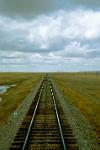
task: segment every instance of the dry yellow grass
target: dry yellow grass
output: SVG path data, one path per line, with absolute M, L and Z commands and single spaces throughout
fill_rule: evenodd
M 27 95 L 31 92 L 32 88 L 36 86 L 37 84 L 41 79 L 43 75 L 44 74 L 30 73 L 0 73 L 0 85 L 7 85 L 16 84 L 16 86 L 9 89 L 6 93 L 2 94 L 0 94 L 0 96 L 2 99 L 2 101 L 0 103 L 0 123 L 6 123 L 6 122 L 10 116 L 12 112 L 14 112 L 19 105 L 20 105 Z
M 100 110 L 100 74 L 92 73 L 65 73 L 61 74 L 52 74 L 52 76 L 54 80 L 58 85 L 60 89 L 63 93 L 65 97 L 67 97 L 79 110 L 80 108 L 81 113 L 89 120 L 91 125 L 92 125 L 93 131 L 94 129 L 98 136 L 100 136 L 100 118 L 99 116 L 100 112 L 99 108 Z

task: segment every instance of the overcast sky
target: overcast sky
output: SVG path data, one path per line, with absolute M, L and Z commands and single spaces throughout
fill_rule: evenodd
M 100 70 L 100 0 L 0 0 L 0 71 L 60 71 L 95 71 Z

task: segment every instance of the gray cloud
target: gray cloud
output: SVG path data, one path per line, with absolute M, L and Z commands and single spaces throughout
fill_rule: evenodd
M 60 9 L 65 9 L 70 10 L 74 8 L 80 7 L 87 8 L 93 8 L 91 9 L 96 8 L 94 9 L 100 8 L 100 1 L 98 0 L 87 0 L 89 1 L 85 0 L 60 0 L 62 1 L 58 0 L 0 0 L 0 14 L 5 16 L 14 17 L 14 18 L 17 17 L 31 18 L 37 15 L 42 14 L 46 14 L 51 12 L 56 11 Z
M 100 58 L 100 50 L 96 51 L 97 50 L 93 50 L 87 53 L 87 58 L 93 59 L 96 58 Z
M 32 17 L 39 14 L 44 13 L 42 14 L 46 13 L 56 10 L 58 7 L 59 9 L 58 1 L 56 0 L 40 0 L 42 1 L 38 0 L 0 0 L 0 14 L 8 16 L 12 16 L 17 17 L 17 16 L 28 17 Z
M 72 69 L 73 71 L 77 70 L 83 70 L 87 68 L 90 70 L 94 69 L 95 70 L 99 70 L 100 66 L 100 18 L 100 10 L 97 9 L 99 5 L 97 7 L 98 1 L 92 1 L 90 2 L 74 0 L 68 1 L 63 0 L 58 2 L 58 0 L 43 0 L 39 4 L 40 0 L 35 1 L 17 0 L 19 1 L 11 0 L 0 0 L 0 65 L 1 71 L 6 70 L 7 65 L 11 72 L 14 68 L 18 72 L 18 65 L 20 71 L 22 66 L 24 71 L 30 71 L 33 66 L 35 71 L 40 71 L 44 70 L 55 71 L 62 70 L 64 71 Z M 31 19 L 27 20 L 28 16 Z M 44 66 L 40 67 L 42 63 Z
M 71 2 L 70 0 L 71 4 L 76 5 L 84 6 L 88 8 L 98 8 L 100 5 L 100 1 L 98 0 L 71 0 Z

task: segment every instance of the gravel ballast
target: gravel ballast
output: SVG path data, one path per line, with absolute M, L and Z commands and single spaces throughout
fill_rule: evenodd
M 39 87 L 41 83 L 42 82 L 38 83 L 36 87 L 32 89 L 30 94 L 28 96 L 16 110 L 17 111 L 13 112 L 9 119 L 7 123 L 1 126 L 0 127 L 0 150 L 9 150 L 10 147 L 12 143 L 13 142 L 17 132 L 18 132 L 19 127 L 20 127 L 25 115 L 27 112 L 37 92 Z

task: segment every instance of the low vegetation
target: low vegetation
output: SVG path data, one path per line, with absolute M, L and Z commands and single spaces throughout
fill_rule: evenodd
M 100 116 L 99 118 L 100 110 L 100 73 L 54 73 L 56 74 L 52 74 L 52 76 L 55 82 L 56 82 L 64 96 L 67 98 L 65 99 L 71 101 L 71 103 L 77 107 L 80 111 L 89 121 L 93 129 L 97 134 L 99 137 L 100 135 Z
M 0 102 L 0 124 L 5 123 L 6 123 L 12 112 L 14 112 L 16 109 L 18 107 L 31 91 L 33 87 L 35 87 L 40 80 L 41 80 L 42 76 L 42 74 L 32 73 L 0 73 L 0 86 L 3 85 L 17 85 L 15 86 L 10 88 L 6 93 L 0 94 L 0 98 L 2 99 Z

